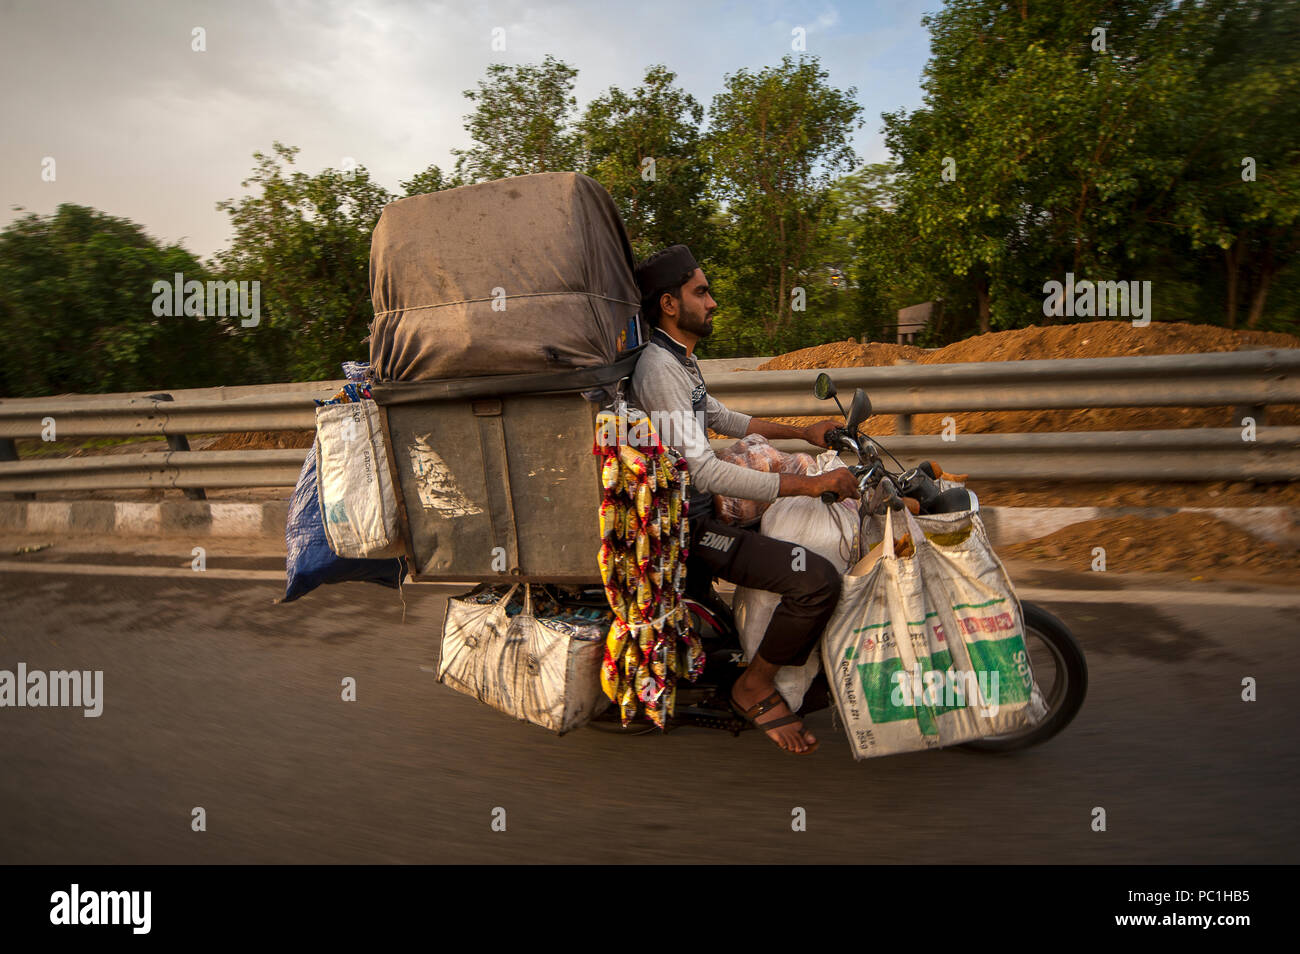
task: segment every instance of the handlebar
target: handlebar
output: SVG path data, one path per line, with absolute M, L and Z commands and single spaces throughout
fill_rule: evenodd
M 863 419 L 854 411 L 848 417 L 854 424 L 853 431 L 846 427 L 830 428 L 825 435 L 827 447 L 838 452 L 852 451 L 859 463 L 849 466 L 850 473 L 857 479 L 859 496 L 867 502 L 865 513 L 882 513 L 882 505 L 896 511 L 905 508 L 904 497 L 914 499 L 918 513 L 926 514 L 954 512 L 979 509 L 978 499 L 974 493 L 960 487 L 941 492 L 936 472 L 928 461 L 901 474 L 894 473 L 886 468 L 874 441 L 857 430 L 856 423 Z M 840 498 L 835 491 L 824 491 L 819 495 L 825 504 L 835 504 Z M 894 455 L 888 454 L 899 467 L 903 466 Z
M 899 487 L 902 482 L 899 476 L 886 469 L 873 442 L 859 433 L 852 433 L 845 428 L 834 428 L 826 432 L 827 446 L 838 451 L 852 451 L 857 457 L 859 464 L 849 466 L 850 473 L 857 478 L 859 496 L 865 500 L 870 492 L 869 512 L 878 512 L 882 504 L 895 511 L 903 509 L 904 505 Z M 824 503 L 833 504 L 841 498 L 833 491 L 824 491 L 820 496 Z
M 901 509 L 904 505 L 895 483 L 891 477 L 878 460 L 869 465 L 850 465 L 848 468 L 851 474 L 857 478 L 859 496 L 866 500 L 869 490 L 879 490 L 880 494 L 872 493 L 872 511 L 882 502 L 887 504 L 893 510 Z M 827 504 L 834 504 L 841 498 L 833 491 L 825 491 L 820 495 L 822 501 Z

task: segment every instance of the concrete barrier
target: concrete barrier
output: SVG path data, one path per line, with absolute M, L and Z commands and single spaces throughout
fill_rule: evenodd
M 100 534 L 147 536 L 283 537 L 289 501 L 237 502 L 175 500 L 152 503 L 102 501 L 0 501 L 0 531 L 61 538 Z M 1103 518 L 1134 515 L 1151 518 L 1182 512 L 1202 513 L 1232 522 L 1257 538 L 1285 547 L 1300 548 L 1300 508 L 1280 507 L 1209 508 L 1205 507 L 1073 507 L 1041 508 L 989 506 L 980 510 L 995 546 L 1004 546 L 1043 537 L 1072 524 Z

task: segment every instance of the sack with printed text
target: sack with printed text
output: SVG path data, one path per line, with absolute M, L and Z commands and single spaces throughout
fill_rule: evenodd
M 985 737 L 1007 734 L 1036 724 L 1046 713 L 1045 703 L 1032 678 L 1020 606 L 1003 565 L 993 552 L 980 516 L 974 511 L 917 518 L 904 510 L 897 512 L 914 547 L 910 557 L 897 552 L 895 511 L 886 512 L 881 542 L 844 577 L 840 602 L 825 631 L 821 647 L 833 696 L 857 759 L 953 745 Z
M 394 556 L 403 552 L 396 494 L 393 485 L 378 405 L 371 398 L 319 406 L 316 411 L 317 427 L 315 450 L 319 475 L 320 510 L 331 549 L 340 557 L 363 558 Z
M 514 584 L 502 595 L 497 588 L 479 588 L 447 602 L 437 680 L 515 718 L 563 734 L 585 724 L 609 704 L 600 685 L 600 667 L 612 614 L 604 613 L 596 620 L 568 619 L 556 612 L 535 615 L 533 588 L 528 584 Z M 522 600 L 514 598 L 522 585 Z

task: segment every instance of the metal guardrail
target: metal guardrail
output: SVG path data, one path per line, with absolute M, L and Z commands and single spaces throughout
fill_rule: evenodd
M 312 430 L 315 425 L 313 399 L 328 398 L 346 383 L 341 380 L 228 388 L 195 389 L 148 393 L 55 396 L 46 398 L 0 399 L 0 439 L 41 439 L 46 417 L 54 418 L 57 437 L 86 437 L 176 435 L 263 430 Z
M 1210 354 L 831 369 L 841 393 L 863 386 L 871 396 L 874 414 L 897 414 L 899 434 L 884 441 L 904 461 L 938 458 L 947 470 L 992 479 L 1226 479 L 1289 480 L 1300 476 L 1300 428 L 1262 427 L 1267 405 L 1300 404 L 1300 350 L 1272 349 Z M 175 438 L 201 433 L 313 429 L 315 420 L 312 399 L 331 396 L 343 381 L 145 393 L 0 399 L 0 492 L 24 494 L 40 491 L 147 488 L 288 487 L 295 483 L 305 450 L 191 451 L 174 439 L 169 451 L 56 459 L 15 459 L 13 439 L 40 439 L 47 418 L 53 418 L 57 437 L 160 435 Z M 1259 423 L 1255 442 L 1245 441 L 1237 429 L 957 435 L 955 441 L 909 433 L 912 414 L 1157 406 L 1231 406 L 1249 410 Z M 709 391 L 730 406 L 761 417 L 830 416 L 835 409 L 811 396 L 816 370 L 708 372 Z M 811 449 L 796 442 L 776 442 L 780 448 Z
M 1254 442 L 1243 441 L 1241 429 L 1195 428 L 1172 430 L 1016 434 L 968 434 L 948 443 L 937 435 L 885 436 L 879 443 L 908 464 L 937 459 L 945 471 L 990 480 L 1179 480 L 1196 481 L 1235 480 L 1286 481 L 1300 479 L 1300 427 L 1261 428 Z M 774 441 L 778 449 L 820 451 L 799 441 Z M 733 441 L 721 441 L 714 444 L 724 446 Z
M 1069 359 L 837 369 L 833 376 L 841 393 L 862 386 L 870 395 L 874 413 L 906 416 L 923 413 L 1097 408 L 1102 407 L 1260 406 L 1300 403 L 1300 349 L 1280 349 L 1204 354 L 1095 359 Z M 824 415 L 827 407 L 811 394 L 811 383 L 817 371 L 766 371 L 720 375 L 708 381 L 709 392 L 725 403 L 762 417 Z
M 1238 480 L 1283 481 L 1300 477 L 1300 427 L 1262 429 L 1256 442 L 1244 443 L 1238 429 L 1197 429 L 1150 431 L 1023 434 L 972 434 L 947 443 L 936 435 L 886 437 L 882 444 L 905 462 L 938 459 L 949 473 L 968 473 L 989 480 Z M 293 487 L 307 450 L 289 450 L 168 452 L 45 460 L 36 459 L 0 464 L 0 492 L 21 493 L 107 489 Z M 800 441 L 775 441 L 780 450 L 814 452 L 820 450 Z M 718 451 L 734 442 L 729 439 L 711 442 Z
M 172 488 L 185 489 L 291 487 L 295 485 L 307 451 L 303 448 L 247 451 L 188 451 L 92 456 L 75 458 L 22 460 L 0 464 L 0 491 L 18 493 L 83 490 Z

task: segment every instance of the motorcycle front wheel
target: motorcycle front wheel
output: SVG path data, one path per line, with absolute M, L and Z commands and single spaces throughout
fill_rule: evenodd
M 1037 724 L 1015 733 L 990 737 L 966 743 L 960 747 L 981 752 L 1003 752 L 1017 750 L 1040 744 L 1053 737 L 1069 725 L 1080 709 L 1086 696 L 1088 679 L 1087 665 L 1082 649 L 1069 630 L 1057 617 L 1036 604 L 1022 601 L 1026 646 L 1034 679 L 1042 694 L 1047 707 L 1047 714 Z

